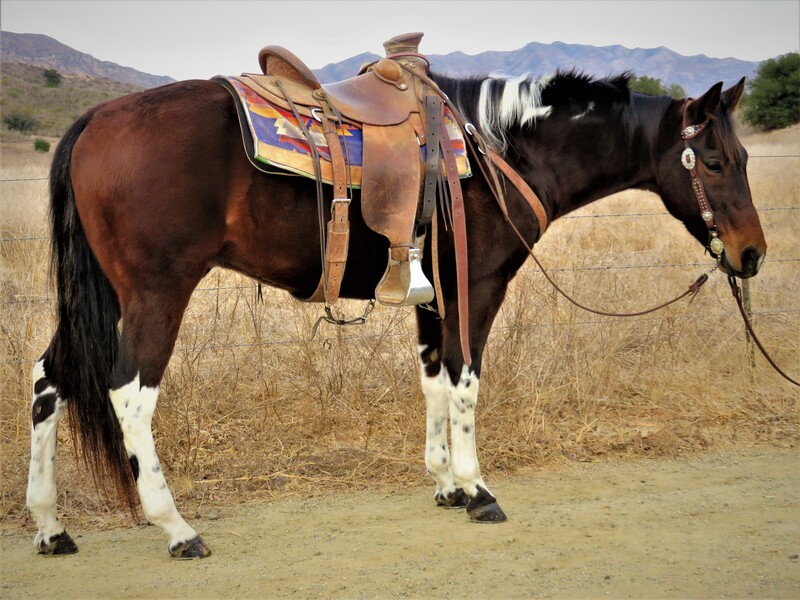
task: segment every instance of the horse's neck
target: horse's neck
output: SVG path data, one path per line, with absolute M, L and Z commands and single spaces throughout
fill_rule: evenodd
M 653 163 L 658 130 L 655 125 L 646 126 L 644 122 L 659 123 L 663 114 L 653 115 L 659 109 L 653 105 L 642 107 L 640 101 L 625 108 L 624 118 L 609 116 L 606 121 L 573 119 L 549 122 L 542 120 L 533 131 L 523 132 L 512 142 L 508 153 L 516 163 L 522 175 L 540 196 L 552 220 L 609 195 L 631 188 L 655 190 L 655 167 Z

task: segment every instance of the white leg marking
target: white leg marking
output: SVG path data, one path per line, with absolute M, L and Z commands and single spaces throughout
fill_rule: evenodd
M 138 471 L 137 486 L 143 510 L 148 521 L 161 527 L 170 537 L 170 548 L 197 536 L 197 532 L 187 524 L 178 512 L 162 471 L 153 440 L 151 424 L 158 397 L 158 388 L 140 387 L 138 373 L 132 382 L 118 389 L 110 391 L 111 401 L 122 428 L 125 446 L 129 457 L 135 456 L 138 463 Z
M 427 471 L 435 480 L 437 485 L 436 494 L 451 495 L 456 489 L 451 471 L 447 432 L 448 406 L 445 381 L 447 377 L 446 370 L 442 367 L 438 375 L 430 377 L 425 373 L 424 365 L 421 361 L 420 367 L 421 387 L 426 400 L 427 428 L 425 459 Z M 421 346 L 420 353 L 425 349 Z
M 29 510 L 39 528 L 33 544 L 38 548 L 49 543 L 55 537 L 66 530 L 57 515 L 57 494 L 55 464 L 58 425 L 65 411 L 66 404 L 57 394 L 57 390 L 51 386 L 41 389 L 46 382 L 46 376 L 43 360 L 34 365 L 32 377 L 35 390 L 38 382 L 40 388 L 39 392 L 34 391 L 32 401 L 33 413 L 52 410 L 51 414 L 31 427 L 31 454 L 26 502 Z M 37 399 L 41 399 L 40 404 L 36 403 Z
M 487 489 L 481 477 L 477 454 L 475 438 L 475 408 L 477 403 L 479 383 L 479 378 L 464 364 L 459 382 L 454 386 L 449 376 L 445 378 L 447 396 L 449 400 L 452 450 L 452 471 L 456 486 L 461 488 L 471 497 L 477 496 L 477 486 Z

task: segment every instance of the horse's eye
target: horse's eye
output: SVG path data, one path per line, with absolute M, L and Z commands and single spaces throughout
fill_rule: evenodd
M 716 161 L 709 161 L 704 163 L 707 170 L 712 173 L 717 173 L 715 174 L 721 173 L 722 168 L 720 163 Z

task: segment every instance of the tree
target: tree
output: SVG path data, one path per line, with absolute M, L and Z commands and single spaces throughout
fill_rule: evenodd
M 750 124 L 768 130 L 784 128 L 796 123 L 800 122 L 800 53 L 794 52 L 764 62 L 759 66 L 756 76 L 749 84 L 750 92 L 742 101 L 743 119 Z
M 676 83 L 672 83 L 668 88 L 663 84 L 660 79 L 647 76 L 643 76 L 639 77 L 634 75 L 631 79 L 629 85 L 629 89 L 635 92 L 652 95 L 668 95 L 674 98 L 682 98 L 686 97 L 686 93 L 683 87 Z
M 678 99 L 687 97 L 687 94 L 684 88 L 680 85 L 676 83 L 672 83 L 667 90 L 666 93 L 672 97 Z
M 629 84 L 629 89 L 639 93 L 654 95 L 662 95 L 666 93 L 664 86 L 661 83 L 660 79 L 644 75 L 642 76 L 633 76 Z
M 46 87 L 57 87 L 61 84 L 62 78 L 59 72 L 55 69 L 48 69 L 43 72 Z

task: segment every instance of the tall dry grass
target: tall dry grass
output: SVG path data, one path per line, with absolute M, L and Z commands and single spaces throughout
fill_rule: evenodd
M 280 291 L 266 290 L 262 305 L 251 280 L 215 269 L 202 282 L 189 307 L 163 385 L 154 424 L 161 460 L 179 503 L 189 515 L 224 504 L 336 490 L 429 484 L 424 473 L 424 400 L 419 390 L 413 310 L 377 307 L 365 326 L 342 328 L 322 325 L 315 341 L 307 340 L 320 308 L 298 303 Z M 530 466 L 546 467 L 565 460 L 596 460 L 609 455 L 660 455 L 738 444 L 763 443 L 794 446 L 798 439 L 797 392 L 778 378 L 760 357 L 752 368 L 742 325 L 723 276 L 715 273 L 692 304 L 681 303 L 653 315 L 630 319 L 609 319 L 582 312 L 560 299 L 529 262 L 514 282 L 487 345 L 478 413 L 478 438 L 483 469 L 488 478 Z M 565 289 L 590 305 L 624 311 L 654 305 L 686 288 L 711 263 L 681 225 L 665 214 L 595 219 L 596 215 L 664 212 L 656 196 L 627 191 L 555 223 L 536 250 Z M 53 325 L 46 238 L 46 181 L 0 182 L 2 220 L 0 316 L 2 335 L 0 392 L 1 522 L 8 527 L 25 523 L 24 495 L 29 452 L 30 368 L 48 344 Z M 750 136 L 743 140 L 751 153 L 750 180 L 770 248 L 768 261 L 751 285 L 756 329 L 777 360 L 797 377 L 800 360 L 800 258 L 797 227 L 800 214 L 800 128 Z M 66 518 L 87 525 L 126 521 L 112 499 L 98 495 L 72 452 L 68 428 L 59 431 L 59 506 Z M 2 179 L 45 178 L 48 159 L 8 144 L 3 146 Z M 342 309 L 352 315 L 364 309 L 361 303 L 343 302 Z M 763 155 L 790 155 L 794 158 L 767 158 Z

